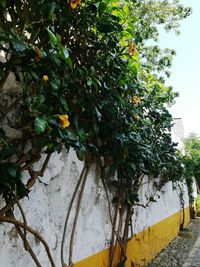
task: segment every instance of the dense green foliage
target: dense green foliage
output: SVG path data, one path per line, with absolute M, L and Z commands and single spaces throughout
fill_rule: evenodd
M 200 138 L 195 134 L 190 134 L 185 140 L 185 150 L 186 152 L 184 157 L 185 173 L 186 180 L 189 187 L 190 188 L 192 187 L 192 183 L 193 183 L 192 177 L 195 177 L 199 187 L 200 183 Z M 192 190 L 191 188 L 190 192 Z
M 4 215 L 8 212 L 13 215 L 11 209 L 16 202 L 20 208 L 18 200 L 27 195 L 31 187 L 44 172 L 51 154 L 56 151 L 60 152 L 63 147 L 75 150 L 79 159 L 85 161 L 80 179 L 86 180 L 91 160 L 99 166 L 105 191 L 107 181 L 112 181 L 115 209 L 115 214 L 119 213 L 119 225 L 117 226 L 117 215 L 113 221 L 113 236 L 111 242 L 110 265 L 112 267 L 116 246 L 119 245 L 121 249 L 118 266 L 123 266 L 126 261 L 126 248 L 134 205 L 139 201 L 138 190 L 145 174 L 152 178 L 160 177 L 154 181 L 155 194 L 169 181 L 180 181 L 183 170 L 175 144 L 171 140 L 171 128 L 174 122 L 166 106 L 173 103 L 177 95 L 171 88 L 166 86 L 164 77 L 168 76 L 174 51 L 169 49 L 161 50 L 158 45 L 159 25 L 168 30 L 178 30 L 180 20 L 188 16 L 191 10 L 182 6 L 178 0 L 171 1 L 143 0 L 123 1 L 93 0 L 84 1 L 78 0 L 16 0 L 0 0 L 0 49 L 6 57 L 0 63 L 0 94 L 10 73 L 14 73 L 16 80 L 22 89 L 18 103 L 12 104 L 8 112 L 16 106 L 20 115 L 18 122 L 5 120 L 11 128 L 20 129 L 22 133 L 20 138 L 10 138 L 5 128 L 0 130 L 0 193 L 5 198 L 7 206 L 0 211 Z M 82 194 L 80 193 L 70 243 L 69 264 L 71 267 L 74 236 Z M 36 171 L 33 164 L 41 159 L 41 154 L 47 154 L 42 169 Z M 22 183 L 23 171 L 29 171 L 30 178 L 26 184 Z M 64 228 L 62 243 L 63 245 L 70 207 Z M 146 196 L 148 202 L 155 201 L 154 195 Z M 27 235 L 20 232 L 25 245 Z M 62 257 L 62 267 L 66 266 Z M 1 220 L 5 222 L 5 215 Z M 114 228 L 118 229 L 117 235 Z
M 61 150 L 62 144 L 68 149 L 72 147 L 76 150 L 78 158 L 82 160 L 89 154 L 110 169 L 110 175 L 117 171 L 118 179 L 116 186 L 124 184 L 125 188 L 124 200 L 133 203 L 137 200 L 134 189 L 141 174 L 151 174 L 162 177 L 163 181 L 176 180 L 181 177 L 181 167 L 175 147 L 171 140 L 170 130 L 172 125 L 172 118 L 167 109 L 167 105 L 173 102 L 176 95 L 170 87 L 165 87 L 164 78 L 159 76 L 159 72 L 168 72 L 174 50 L 161 51 L 158 46 L 147 46 L 146 41 L 152 39 L 156 42 L 158 35 L 157 24 L 164 25 L 167 30 L 173 29 L 177 30 L 179 21 L 189 15 L 190 9 L 184 7 L 177 1 L 110 1 L 65 1 L 61 0 L 49 1 L 20 1 L 0 0 L 0 49 L 5 52 L 6 62 L 0 62 L 1 88 L 10 72 L 14 73 L 17 81 L 21 84 L 23 91 L 23 98 L 21 122 L 20 126 L 23 130 L 23 141 L 31 139 L 34 149 L 27 161 L 20 161 L 23 155 L 19 140 L 8 144 L 5 134 L 1 129 L 0 169 L 4 170 L 0 176 L 1 191 L 6 198 L 11 197 L 13 192 L 24 196 L 25 188 L 21 182 L 21 162 L 30 167 L 31 157 L 37 159 L 36 155 L 44 148 L 46 154 Z M 16 156 L 14 162 L 12 156 L 14 152 Z

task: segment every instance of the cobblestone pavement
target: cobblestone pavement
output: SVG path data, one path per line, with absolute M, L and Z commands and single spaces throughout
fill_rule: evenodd
M 195 243 L 193 248 L 188 257 L 188 258 L 183 266 L 184 267 L 200 267 L 200 236 Z
M 178 237 L 171 242 L 166 249 L 161 252 L 154 260 L 153 262 L 148 265 L 148 267 L 200 267 L 200 218 L 197 218 L 192 220 L 188 227 L 179 233 Z

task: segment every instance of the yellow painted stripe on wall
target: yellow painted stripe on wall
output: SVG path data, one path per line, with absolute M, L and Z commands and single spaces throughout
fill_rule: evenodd
M 127 258 L 126 267 L 142 267 L 147 266 L 148 263 L 164 248 L 178 235 L 179 228 L 182 221 L 182 212 L 177 212 L 171 216 L 157 223 L 141 232 L 136 235 L 129 241 L 127 249 Z M 109 249 L 106 249 L 85 259 L 76 263 L 74 266 L 77 267 L 109 267 Z M 189 208 L 185 208 L 185 227 L 189 223 L 190 219 L 190 213 Z
M 128 260 L 127 261 L 127 267 L 132 267 L 130 266 L 138 267 L 145 266 L 164 248 L 178 235 L 179 227 L 182 222 L 182 213 L 178 212 L 167 218 L 157 223 L 133 237 L 129 243 L 127 251 Z M 189 207 L 185 211 L 185 227 L 189 223 L 190 219 Z M 131 265 L 132 262 L 135 265 Z

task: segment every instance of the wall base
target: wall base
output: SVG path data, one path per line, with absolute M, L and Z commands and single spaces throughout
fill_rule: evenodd
M 141 232 L 137 234 L 129 241 L 127 251 L 127 255 L 128 259 L 126 263 L 126 267 L 144 267 L 154 259 L 156 255 L 168 245 L 178 234 L 180 226 L 182 222 L 182 213 L 178 212 L 167 218 L 155 224 Z M 106 249 L 85 259 L 76 263 L 74 266 L 77 267 L 109 267 L 109 249 Z M 190 213 L 189 208 L 185 208 L 185 227 L 189 223 L 190 219 Z

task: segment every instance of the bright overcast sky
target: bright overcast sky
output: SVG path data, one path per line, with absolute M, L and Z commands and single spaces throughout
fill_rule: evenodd
M 161 34 L 160 41 L 162 47 L 167 47 L 176 49 L 177 54 L 173 61 L 173 66 L 171 70 L 172 74 L 168 82 L 166 82 L 173 86 L 174 90 L 179 92 L 180 96 L 176 100 L 176 104 L 170 110 L 174 118 L 182 118 L 184 126 L 185 136 L 190 132 L 194 132 L 200 135 L 200 0 L 180 0 L 184 5 L 192 7 L 193 11 L 192 15 L 183 21 L 181 23 L 181 35 L 177 36 L 171 33 L 165 34 Z

